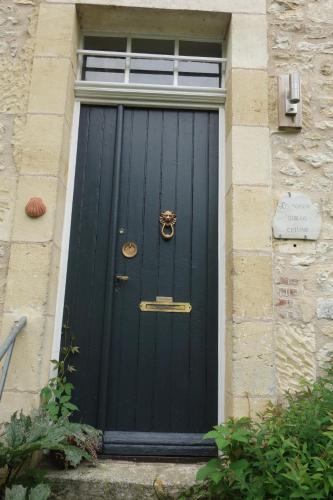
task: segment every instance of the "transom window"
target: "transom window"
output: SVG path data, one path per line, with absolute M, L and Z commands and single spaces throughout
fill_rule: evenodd
M 222 57 L 222 42 L 173 39 L 162 39 L 127 37 L 115 37 L 85 36 L 84 41 L 84 48 L 78 51 L 82 59 L 82 71 L 81 78 L 86 81 L 141 85 L 151 85 L 211 88 L 222 88 L 223 65 L 225 61 Z

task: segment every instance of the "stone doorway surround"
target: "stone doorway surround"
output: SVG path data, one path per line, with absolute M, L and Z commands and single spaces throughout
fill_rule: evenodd
M 17 186 L 13 223 L 11 229 L 11 248 L 1 337 L 6 336 L 14 320 L 23 314 L 28 315 L 28 326 L 18 339 L 14 350 L 0 411 L 0 421 L 7 419 L 12 412 L 21 408 L 27 411 L 38 405 L 40 389 L 48 380 L 54 335 L 59 270 L 74 100 L 74 84 L 76 72 L 76 51 L 79 41 L 80 23 L 88 4 L 96 6 L 156 9 L 161 16 L 172 11 L 199 13 L 205 11 L 207 15 L 226 14 L 230 19 L 227 37 L 227 70 L 225 187 L 226 227 L 226 270 L 225 381 L 225 416 L 253 415 L 275 396 L 272 314 L 272 260 L 271 223 L 273 202 L 271 193 L 270 150 L 268 119 L 268 99 L 266 1 L 230 0 L 136 0 L 49 0 L 40 3 L 23 147 Z M 48 207 L 46 215 L 38 220 L 28 219 L 24 212 L 25 203 L 32 196 L 41 196 Z

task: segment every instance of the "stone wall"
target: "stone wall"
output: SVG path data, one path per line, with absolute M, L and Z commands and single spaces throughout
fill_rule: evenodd
M 48 380 L 53 339 L 54 322 L 62 229 L 63 220 L 74 92 L 73 86 L 76 60 L 74 50 L 77 45 L 76 10 L 74 5 L 63 6 L 59 5 L 49 6 L 44 2 L 29 0 L 7 0 L 0 5 L 1 40 L 0 107 L 1 133 L 3 134 L 0 179 L 0 313 L 1 320 L 0 343 L 6 338 L 14 321 L 24 314 L 28 317 L 27 325 L 16 341 L 0 409 L 0 421 L 6 420 L 13 411 L 23 409 L 27 411 L 39 404 L 39 392 Z M 46 215 L 39 219 L 31 219 L 25 215 L 25 205 L 32 196 L 41 196 L 47 207 Z
M 2 322 L 10 248 L 10 246 L 17 180 L 18 174 L 23 130 L 25 126 L 34 47 L 34 40 L 36 32 L 39 0 L 2 0 L 0 4 L 0 331 Z
M 333 8 L 331 0 L 268 0 L 267 4 L 269 27 L 269 62 L 270 86 L 269 90 L 273 193 L 275 201 L 286 191 L 300 191 L 308 195 L 320 208 L 323 220 L 322 233 L 317 242 L 275 240 L 273 244 L 274 256 L 274 308 L 276 365 L 278 394 L 289 388 L 297 388 L 299 377 L 314 378 L 333 349 L 333 195 L 332 191 L 333 171 Z M 289 72 L 291 68 L 297 68 L 302 76 L 303 110 L 303 127 L 301 132 L 282 132 L 277 129 L 276 74 Z

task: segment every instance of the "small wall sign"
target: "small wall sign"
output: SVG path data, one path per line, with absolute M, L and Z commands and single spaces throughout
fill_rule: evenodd
M 273 233 L 275 238 L 284 239 L 289 239 L 316 240 L 319 236 L 321 228 L 321 216 L 317 208 L 312 202 L 308 196 L 298 192 L 288 192 L 280 198 L 277 207 L 273 222 Z

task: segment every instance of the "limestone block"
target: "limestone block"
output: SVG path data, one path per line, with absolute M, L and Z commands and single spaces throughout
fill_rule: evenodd
M 75 61 L 76 59 L 74 50 L 76 49 L 76 12 L 75 5 L 52 5 L 44 3 L 40 6 L 37 32 L 36 36 L 35 55 L 39 56 L 58 57 L 71 57 Z
M 55 320 L 54 316 L 47 316 L 44 327 L 40 358 L 41 362 L 40 366 L 40 370 L 39 383 L 40 387 L 44 387 L 49 379 L 51 372 L 54 368 L 54 364 L 52 366 L 50 360 L 53 359 L 52 351 L 54 339 L 54 334 Z
M 236 418 L 240 418 L 245 416 L 255 418 L 267 408 L 267 406 L 271 401 L 271 399 L 267 398 L 234 397 L 233 402 L 233 416 Z
M 224 382 L 224 387 L 226 392 L 232 392 L 233 370 L 232 350 L 233 348 L 233 323 L 230 321 L 226 321 L 225 342 L 224 346 L 225 350 L 224 360 L 225 358 L 224 377 L 225 377 Z
M 233 257 L 233 307 L 234 317 L 241 319 L 271 318 L 272 314 L 272 263 L 271 256 L 267 255 L 262 255 L 258 256 L 249 254 L 245 256 L 235 254 Z
M 271 159 L 270 150 L 269 129 L 265 127 L 252 127 L 234 126 L 227 139 L 227 147 L 230 151 L 230 158 L 227 167 L 226 176 L 227 178 L 226 183 L 228 187 L 231 183 L 239 185 L 245 184 L 248 185 L 269 185 L 271 181 Z
M 71 116 L 74 98 L 73 91 L 74 74 L 71 63 L 68 59 L 48 58 L 34 58 L 28 110 L 31 113 L 53 113 L 62 115 L 66 114 L 67 118 Z
M 7 290 L 5 304 L 5 311 L 29 311 L 33 310 L 41 313 L 45 311 L 47 298 L 48 286 L 49 270 L 51 255 L 51 244 L 12 243 L 7 282 Z
M 16 184 L 16 178 L 13 176 L 8 176 L 3 173 L 0 177 L 0 241 L 10 241 L 12 220 L 15 202 Z
M 256 15 L 234 14 L 231 20 L 231 34 L 232 38 L 231 47 L 231 63 L 233 68 L 247 68 L 251 69 L 258 68 L 266 68 L 267 64 L 267 57 L 268 53 L 267 48 L 267 30 L 266 17 L 261 15 Z
M 230 188 L 226 196 L 225 203 L 225 234 L 226 242 L 225 244 L 227 253 L 232 250 L 233 246 L 233 209 L 232 205 L 233 199 L 233 190 Z
M 232 331 L 233 337 L 233 344 L 232 357 L 234 361 L 245 359 L 254 359 L 263 355 L 267 356 L 273 353 L 273 328 L 270 322 L 258 322 L 246 322 L 238 324 L 234 322 Z
M 69 125 L 68 118 L 64 123 L 63 135 L 62 140 L 61 156 L 60 163 L 60 169 L 59 176 L 63 183 L 67 186 L 67 179 L 69 164 L 70 151 L 71 141 L 71 121 Z
M 0 174 L 6 173 L 6 175 L 14 175 L 14 165 L 12 147 L 12 140 L 15 127 L 15 118 L 11 115 L 1 115 L 0 118 Z
M 231 251 L 226 254 L 225 272 L 226 270 L 226 285 L 225 290 L 226 288 L 225 305 L 226 319 L 228 320 L 232 319 L 233 315 L 233 295 L 234 277 L 233 256 Z
M 54 241 L 60 249 L 62 243 L 63 225 L 64 219 L 64 215 L 66 199 L 66 191 L 65 187 L 61 181 L 59 181 L 58 186 L 57 198 L 56 207 L 56 213 L 54 233 Z
M 224 417 L 223 421 L 233 416 L 233 395 L 228 392 L 225 393 L 224 404 Z
M 57 176 L 62 163 L 63 149 L 63 144 L 65 132 L 68 133 L 68 126 L 63 116 L 49 115 L 37 115 L 28 115 L 27 122 L 24 135 L 24 139 L 22 151 L 21 173 L 26 174 L 45 174 Z
M 39 394 L 34 393 L 25 391 L 26 392 L 10 391 L 5 390 L 3 394 L 0 407 L 0 423 L 8 422 L 12 414 L 17 411 L 19 412 L 22 410 L 25 414 L 29 414 L 32 410 L 38 408 L 39 404 Z
M 10 243 L 0 243 L 0 332 L 1 330 L 1 325 L 3 309 L 5 299 L 5 295 L 7 279 L 7 273 L 10 251 Z
M 59 278 L 60 258 L 60 250 L 57 245 L 53 245 L 52 248 L 51 264 L 50 269 L 50 276 L 48 290 L 47 313 L 50 315 L 55 315 L 57 297 L 58 285 Z
M 313 324 L 282 323 L 276 325 L 276 358 L 277 380 L 277 387 L 280 395 L 288 390 L 294 391 L 298 390 L 301 379 L 313 380 L 316 375 L 316 358 L 315 353 L 316 349 L 315 336 L 315 330 Z
M 18 186 L 16 208 L 15 212 L 13 232 L 13 240 L 17 241 L 36 242 L 45 242 L 49 241 L 53 238 L 58 182 L 56 178 L 40 176 L 20 176 Z M 36 196 L 42 198 L 46 206 L 47 210 L 45 214 L 39 218 L 31 218 L 26 215 L 25 210 L 25 206 L 29 199 Z
M 25 391 L 34 391 L 38 392 L 41 388 L 40 383 L 40 356 L 43 340 L 45 319 L 31 311 L 27 315 L 27 324 L 17 337 L 13 351 L 6 382 L 6 390 Z M 21 314 L 12 314 L 4 313 L 3 324 L 1 337 L 2 341 L 7 336 L 14 322 Z
M 182 492 L 194 484 L 197 471 L 203 463 L 165 463 L 142 461 L 131 461 L 103 459 L 99 459 L 97 464 L 93 467 L 89 464 L 82 464 L 75 469 L 47 471 L 47 480 L 51 483 L 52 493 L 52 500 L 95 500 L 156 500 L 156 497 L 173 499 L 180 498 Z
M 126 7 L 154 8 L 158 9 L 191 10 L 199 11 L 203 9 L 202 0 L 168 0 L 167 4 L 164 0 L 79 0 L 79 4 L 108 5 Z M 253 13 L 266 14 L 266 5 L 265 0 L 257 0 L 254 2 L 250 2 L 247 0 L 206 0 L 204 7 L 204 11 L 223 12 L 230 12 Z M 50 3 L 62 3 L 66 4 L 77 3 L 77 0 L 49 0 Z
M 246 323 L 234 325 L 233 346 L 233 382 L 232 391 L 235 396 L 243 396 L 246 394 L 251 397 L 265 396 L 270 397 L 274 396 L 275 386 L 275 378 L 272 347 L 273 340 L 272 335 L 272 325 L 266 322 L 262 323 L 257 322 L 253 323 L 246 322 Z
M 268 126 L 268 82 L 266 70 L 259 70 L 232 69 L 227 84 L 227 89 L 228 93 L 226 111 L 226 122 L 227 130 L 229 133 L 231 125 L 262 126 Z
M 270 189 L 265 187 L 247 187 L 233 186 L 233 250 L 269 250 L 271 247 L 271 225 L 272 202 Z
M 27 94 L 29 82 L 30 70 L 30 60 L 31 56 L 26 60 L 21 58 L 3 57 L 0 64 L 1 75 L 0 84 L 0 112 L 7 113 L 21 113 L 25 111 L 27 100 Z

